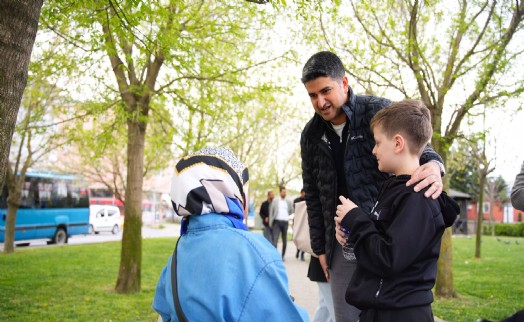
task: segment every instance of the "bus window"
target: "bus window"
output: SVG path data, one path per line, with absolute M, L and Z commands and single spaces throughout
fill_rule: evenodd
M 70 186 L 71 200 L 71 205 L 69 205 L 73 208 L 82 208 L 89 207 L 89 197 L 87 191 L 87 189 L 83 187 L 74 186 Z
M 40 208 L 40 202 L 38 184 L 38 178 L 26 177 L 26 180 L 23 185 L 22 192 L 22 198 L 20 204 L 20 208 Z
M 40 208 L 52 208 L 53 206 L 51 200 L 51 195 L 52 183 L 50 179 L 45 178 L 40 180 L 38 184 L 39 197 L 40 201 Z
M 89 233 L 89 202 L 88 189 L 81 178 L 69 175 L 46 172 L 27 172 L 25 181 L 22 185 L 22 193 L 19 208 L 16 217 L 14 241 L 34 239 L 50 239 L 54 243 L 66 243 L 69 236 Z M 7 200 L 8 190 L 5 186 L 0 196 L 0 211 L 3 218 L 7 213 Z M 5 226 L 5 221 L 0 220 L 0 242 L 4 242 Z

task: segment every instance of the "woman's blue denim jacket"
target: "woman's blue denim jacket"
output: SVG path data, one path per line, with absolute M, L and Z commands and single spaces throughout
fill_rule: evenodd
M 307 312 L 292 301 L 289 292 L 286 271 L 279 253 L 262 235 L 234 228 L 226 216 L 217 214 L 191 215 L 187 233 L 180 237 L 177 252 L 177 276 L 179 300 L 188 321 L 194 322 L 225 321 L 229 322 L 236 321 L 254 322 L 259 321 L 288 321 L 292 322 L 309 321 Z M 156 290 L 153 307 L 161 316 L 164 321 L 179 321 L 174 307 L 171 280 L 171 256 L 161 274 Z

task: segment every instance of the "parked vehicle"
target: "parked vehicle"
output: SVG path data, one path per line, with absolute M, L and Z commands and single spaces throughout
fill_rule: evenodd
M 89 201 L 88 190 L 82 178 L 72 175 L 49 172 L 27 172 L 22 188 L 22 195 L 19 208 L 16 214 L 14 242 L 36 239 L 49 239 L 49 243 L 62 244 L 67 243 L 69 236 L 88 233 L 89 221 Z M 8 212 L 7 205 L 8 190 L 5 184 L 0 196 L 0 243 L 5 241 L 6 220 Z
M 122 219 L 119 208 L 117 206 L 107 205 L 90 205 L 89 232 L 91 234 L 97 234 L 100 232 L 110 232 L 114 234 L 119 233 L 122 227 L 123 220 Z
M 89 199 L 90 205 L 110 205 L 117 206 L 120 210 L 122 215 L 124 213 L 124 205 L 122 201 L 116 197 L 116 195 L 110 190 L 106 188 L 98 187 L 89 187 Z

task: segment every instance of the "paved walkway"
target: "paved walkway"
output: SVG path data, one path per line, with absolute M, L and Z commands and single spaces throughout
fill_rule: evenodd
M 286 251 L 284 262 L 288 276 L 290 292 L 295 299 L 295 303 L 305 308 L 312 319 L 318 300 L 318 288 L 316 283 L 310 281 L 307 275 L 310 257 L 310 255 L 306 253 L 304 262 L 299 259 L 295 258 L 296 252 L 296 247 L 292 241 L 288 241 Z M 278 248 L 279 253 L 281 253 L 282 247 L 282 243 L 279 243 Z

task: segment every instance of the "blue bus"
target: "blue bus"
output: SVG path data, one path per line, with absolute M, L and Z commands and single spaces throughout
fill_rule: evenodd
M 23 183 L 20 206 L 17 212 L 14 238 L 15 242 L 39 239 L 49 239 L 48 243 L 63 244 L 67 243 L 69 236 L 89 233 L 89 198 L 88 189 L 81 178 L 71 175 L 48 172 L 28 172 Z M 7 204 L 8 190 L 5 184 L 0 197 L 0 242 L 4 243 L 7 214 Z

